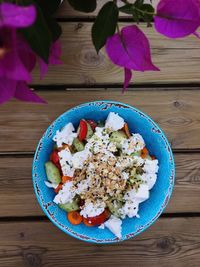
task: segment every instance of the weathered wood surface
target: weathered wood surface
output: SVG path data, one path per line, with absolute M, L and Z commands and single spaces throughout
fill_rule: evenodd
M 135 73 L 133 83 L 142 87 L 134 88 L 122 95 L 119 89 L 102 89 L 121 85 L 123 80 L 123 72 L 109 61 L 103 49 L 97 57 L 92 44 L 90 34 L 92 22 L 99 9 L 106 1 L 98 0 L 98 10 L 92 14 L 86 14 L 74 11 L 70 8 L 66 0 L 56 16 L 62 22 L 63 34 L 62 38 L 63 50 L 63 66 L 51 67 L 47 77 L 41 82 L 37 71 L 34 75 L 33 85 L 45 85 L 47 90 L 37 92 L 48 101 L 49 105 L 36 105 L 14 101 L 0 106 L 0 200 L 1 204 L 0 213 L 0 267 L 36 267 L 45 266 L 50 267 L 99 266 L 172 267 L 200 267 L 200 262 L 200 169 L 200 140 L 200 88 L 190 86 L 200 82 L 200 50 L 199 41 L 192 36 L 188 38 L 179 40 L 170 40 L 156 33 L 153 28 L 147 29 L 144 24 L 140 25 L 151 41 L 154 63 L 160 68 L 162 72 Z M 37 201 L 33 191 L 31 175 L 32 154 L 42 134 L 52 121 L 68 109 L 81 103 L 100 99 L 109 99 L 124 102 L 135 106 L 148 114 L 162 127 L 173 147 L 179 153 L 175 153 L 176 171 L 176 183 L 172 198 L 165 212 L 165 217 L 160 218 L 151 228 L 134 239 L 118 244 L 104 246 L 84 243 L 66 235 L 46 220 L 39 221 L 37 216 L 44 215 Z M 56 90 L 53 85 L 63 85 L 67 90 Z M 92 89 L 74 89 L 86 86 Z M 176 87 L 177 84 L 186 84 L 182 87 Z M 120 20 L 128 17 L 122 14 Z M 153 0 L 155 6 L 159 0 Z M 127 25 L 128 21 L 119 25 Z M 157 84 L 167 84 L 161 87 Z M 93 87 L 103 87 L 98 89 Z M 150 84 L 151 88 L 146 85 Z
M 87 13 L 79 12 L 75 10 L 69 5 L 67 0 L 65 0 L 63 4 L 60 7 L 56 15 L 57 18 L 72 19 L 76 18 L 77 19 L 81 19 L 94 18 L 97 14 L 98 12 L 105 3 L 109 1 L 107 0 L 98 0 L 97 3 L 97 7 L 95 11 L 91 13 Z M 120 13 L 120 18 L 125 18 L 130 17 L 130 16 L 123 13 Z M 156 7 L 159 0 L 153 0 L 152 2 L 154 7 Z M 118 1 L 118 5 L 120 6 L 124 4 L 120 1 Z M 144 2 L 148 3 L 151 1 L 147 0 Z M 135 1 L 131 1 L 129 2 L 133 2 Z
M 173 91 L 135 90 L 129 91 L 122 95 L 120 89 L 116 90 L 106 90 L 93 91 L 89 90 L 55 91 L 57 90 L 38 92 L 42 97 L 48 101 L 48 105 L 41 105 L 12 101 L 0 107 L 0 152 L 17 151 L 34 151 L 39 140 L 45 130 L 54 119 L 67 110 L 72 107 L 85 102 L 104 99 L 110 99 L 127 103 L 137 107 L 148 114 L 162 127 L 170 141 L 174 149 L 193 149 L 200 148 L 200 122 L 199 118 L 200 108 L 200 91 L 186 90 Z
M 0 213 L 0 217 L 27 216 L 35 216 L 44 215 L 35 197 L 32 184 L 31 172 L 32 158 L 26 158 L 2 157 L 0 161 L 0 200 L 1 206 Z M 168 206 L 165 212 L 167 213 L 194 212 L 199 212 L 200 208 L 200 154 L 181 154 L 175 154 L 175 158 L 177 170 L 175 190 Z
M 91 27 L 92 23 L 86 23 L 80 22 L 69 23 L 61 23 L 63 30 L 62 40 L 63 52 L 63 66 L 58 66 L 50 67 L 47 77 L 42 82 L 39 78 L 39 73 L 35 71 L 33 84 L 53 85 L 57 84 L 74 85 L 90 85 L 90 86 L 102 84 L 106 86 L 123 83 L 123 69 L 112 64 L 108 59 L 103 48 L 97 56 L 91 40 Z M 155 32 L 154 28 L 145 28 L 147 27 L 141 23 L 141 27 L 150 39 L 152 50 L 152 55 L 153 61 L 161 71 L 140 73 L 135 71 L 132 84 L 139 84 L 182 83 L 195 83 L 200 82 L 200 70 L 199 66 L 200 62 L 200 51 L 199 40 L 193 36 L 183 39 L 174 40 L 168 39 Z M 119 24 L 122 26 L 127 24 Z
M 148 266 L 175 267 L 200 267 L 200 226 L 200 218 L 172 218 L 168 219 L 164 218 L 158 221 L 149 229 L 136 238 L 114 245 L 104 245 L 86 244 L 71 237 L 61 233 L 62 232 L 49 222 L 17 222 L 4 222 L 0 223 L 0 261 L 2 267 L 12 267 L 16 266 L 25 267 L 38 267 L 42 266 L 51 267 L 57 266 L 62 267 L 70 267 L 81 266 L 85 267 L 102 266 L 119 267 L 123 266 L 150 267 Z

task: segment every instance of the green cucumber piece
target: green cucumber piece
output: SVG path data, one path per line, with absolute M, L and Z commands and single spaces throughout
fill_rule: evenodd
M 59 204 L 59 207 L 64 210 L 68 212 L 79 210 L 79 207 L 76 201 L 74 200 L 71 202 L 70 202 L 63 204 Z
M 145 159 L 153 160 L 152 159 L 150 155 L 147 155 Z
M 141 155 L 141 150 L 133 153 L 131 153 L 131 156 L 136 156 L 140 157 Z
M 127 140 L 127 137 L 124 131 L 118 130 L 120 131 L 116 131 L 112 132 L 112 134 L 110 136 L 110 141 L 116 144 L 116 147 L 121 149 L 121 142 L 125 140 L 126 138 Z
M 46 173 L 48 181 L 54 184 L 59 184 L 61 181 L 61 176 L 58 168 L 50 161 L 46 162 L 45 165 Z
M 113 201 L 115 202 L 111 202 L 107 203 L 108 208 L 112 214 L 116 216 L 117 217 L 121 217 L 121 213 L 120 213 L 119 209 L 122 208 L 123 203 L 117 200 Z
M 73 144 L 75 148 L 78 152 L 81 151 L 83 151 L 85 146 L 84 147 L 84 143 L 82 142 L 77 138 L 75 138 L 73 142 Z
M 93 135 L 93 131 L 89 123 L 87 123 L 87 131 L 86 140 L 92 137 Z

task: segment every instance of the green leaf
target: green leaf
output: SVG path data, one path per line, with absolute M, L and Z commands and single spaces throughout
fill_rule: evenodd
M 55 18 L 52 17 L 52 14 L 54 14 L 58 8 L 60 4 L 61 0 L 50 0 L 52 1 L 46 0 L 42 0 L 44 1 L 38 0 L 34 0 L 40 7 L 43 13 L 43 15 L 45 19 L 52 36 L 52 40 L 55 41 L 59 38 L 62 33 L 62 31 L 61 27 L 58 23 Z
M 34 0 L 41 8 L 44 12 L 48 12 L 50 15 L 55 14 L 55 13 L 60 5 L 61 1 L 62 0 Z
M 125 14 L 129 14 L 132 15 L 133 11 L 133 4 L 127 4 L 119 8 L 119 11 L 125 13 Z
M 75 10 L 87 13 L 92 12 L 95 10 L 97 5 L 96 0 L 68 0 L 69 3 Z
M 134 21 L 138 22 L 141 20 L 143 20 L 149 23 L 150 22 L 153 20 L 154 13 L 154 9 L 152 5 L 148 4 L 144 4 L 144 1 L 142 0 L 138 0 L 133 4 L 127 4 L 118 9 L 122 12 L 128 14 L 129 14 L 133 16 Z
M 25 39 L 26 39 L 33 51 L 47 63 L 49 58 L 51 43 L 52 45 L 52 35 L 48 27 L 48 25 L 44 17 L 40 7 L 33 1 L 31 0 L 23 0 L 23 4 L 26 5 L 33 4 L 36 6 L 37 10 L 37 18 L 34 24 L 31 26 L 27 28 L 21 30 Z
M 149 4 L 143 4 L 141 8 L 144 13 L 143 12 L 143 17 L 144 21 L 149 22 L 151 22 L 153 19 L 154 13 L 155 11 L 153 6 Z
M 57 19 L 55 19 L 51 17 L 47 16 L 46 19 L 46 21 L 48 25 L 48 27 L 51 33 L 53 43 L 54 42 L 57 40 L 58 40 L 62 33 L 62 29 L 61 27 L 56 20 Z
M 117 5 L 113 2 L 109 1 L 111 2 L 106 3 L 101 9 L 93 25 L 92 30 L 92 40 L 97 52 L 98 53 L 100 49 L 104 46 L 107 39 L 107 38 L 115 33 L 116 28 L 118 20 L 118 15 L 119 13 Z
M 134 4 L 135 7 L 139 8 L 144 4 L 144 0 L 136 0 Z

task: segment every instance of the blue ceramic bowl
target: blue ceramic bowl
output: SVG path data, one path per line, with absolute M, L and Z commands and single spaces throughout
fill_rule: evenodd
M 51 124 L 42 137 L 37 147 L 33 163 L 32 176 L 36 196 L 44 212 L 56 226 L 66 233 L 81 240 L 96 243 L 112 243 L 120 241 L 107 229 L 102 230 L 97 227 L 88 227 L 83 224 L 76 226 L 70 224 L 66 217 L 66 212 L 60 209 L 53 201 L 55 193 L 52 189 L 47 188 L 43 181 L 47 180 L 44 165 L 48 160 L 54 144 L 52 138 L 58 129 L 60 129 L 65 125 L 70 122 L 77 126 L 81 118 L 99 120 L 105 120 L 109 112 L 115 112 L 125 119 L 129 126 L 132 133 L 140 133 L 143 137 L 150 154 L 154 155 L 159 161 L 159 170 L 157 182 L 150 192 L 150 198 L 146 201 L 140 204 L 139 212 L 140 218 L 128 218 L 123 220 L 122 233 L 122 240 L 128 239 L 137 235 L 149 227 L 161 215 L 169 200 L 173 189 L 175 177 L 175 168 L 173 156 L 170 146 L 164 134 L 157 124 L 148 116 L 135 108 L 122 103 L 110 101 L 97 101 L 95 102 L 86 103 L 71 109 L 63 114 Z

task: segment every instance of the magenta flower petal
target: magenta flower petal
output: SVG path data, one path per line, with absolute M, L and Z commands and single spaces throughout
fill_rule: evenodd
M 192 33 L 199 39 L 200 39 L 200 34 L 197 32 Z
M 6 29 L 6 32 L 4 28 L 0 29 L 0 39 L 5 40 L 3 39 L 5 32 L 6 34 L 6 43 L 5 43 L 7 51 L 6 55 L 0 60 L 0 77 L 5 77 L 8 79 L 16 80 L 17 81 L 22 80 L 31 82 L 31 76 L 29 72 L 21 60 L 18 53 L 17 41 L 16 30 L 14 29 Z
M 22 37 L 18 36 L 17 45 L 17 46 L 19 57 L 24 66 L 28 71 L 29 72 L 31 72 L 34 68 L 36 64 L 37 60 L 36 54 L 34 53 L 28 44 Z
M 25 7 L 19 6 L 15 4 L 7 3 L 3 3 L 1 4 L 0 5 L 0 27 L 4 26 L 8 27 L 17 28 L 22 28 L 30 26 L 33 24 L 36 18 L 36 10 L 34 6 L 33 5 Z
M 28 88 L 27 84 L 24 82 L 18 82 L 17 85 L 14 97 L 22 101 L 32 102 L 41 103 L 48 103 L 40 97 Z
M 179 38 L 187 36 L 195 32 L 200 25 L 200 2 L 197 0 L 161 0 L 157 7 L 157 14 L 154 18 L 154 24 L 157 31 L 162 34 L 170 38 Z
M 58 65 L 62 64 L 61 58 L 62 52 L 61 45 L 59 41 L 57 39 L 57 41 L 53 43 L 51 48 L 49 60 L 49 64 L 52 65 Z M 39 61 L 41 77 L 42 80 L 46 74 L 48 70 L 49 65 L 47 64 L 40 58 Z
M 122 92 L 124 93 L 129 85 L 130 82 L 132 77 L 132 73 L 130 69 L 124 68 L 124 84 Z
M 109 57 L 113 63 L 122 67 L 138 71 L 158 71 L 159 69 L 152 63 L 150 51 L 150 46 L 149 42 L 147 38 L 141 30 L 135 25 L 131 25 L 123 28 L 120 35 L 116 34 L 108 38 L 106 44 L 106 51 Z
M 7 102 L 9 100 L 14 97 L 15 92 L 16 88 L 16 83 L 15 81 L 4 78 L 0 78 L 0 104 Z

